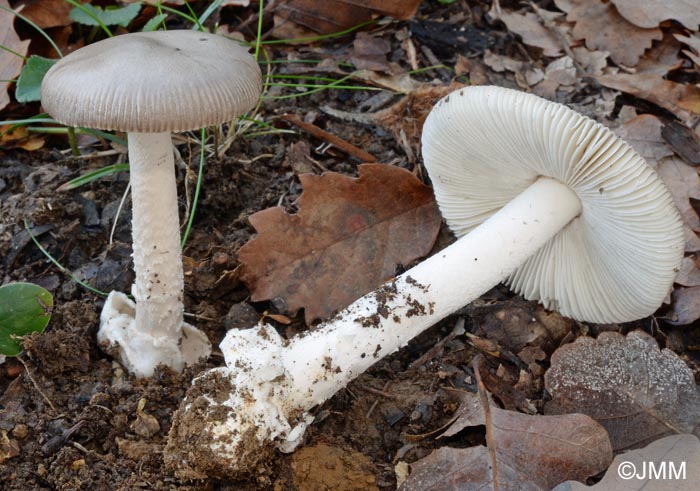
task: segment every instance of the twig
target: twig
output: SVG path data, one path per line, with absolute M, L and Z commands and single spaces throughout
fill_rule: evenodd
M 25 361 L 20 357 L 16 357 L 23 365 L 25 369 L 25 373 L 34 386 L 35 388 L 44 399 L 50 407 L 53 412 L 56 413 L 58 412 L 52 402 L 41 389 L 36 381 L 33 377 L 29 368 Z
M 331 133 L 324 130 L 312 124 L 303 121 L 297 116 L 292 114 L 280 115 L 280 119 L 288 122 L 317 138 L 322 140 L 349 155 L 363 162 L 377 162 L 377 158 L 360 148 L 357 147 Z

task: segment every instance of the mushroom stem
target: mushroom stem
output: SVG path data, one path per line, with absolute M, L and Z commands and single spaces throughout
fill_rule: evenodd
M 183 321 L 183 306 L 182 301 L 184 285 L 173 151 L 170 133 L 129 133 L 130 176 L 132 191 L 132 227 L 135 282 L 131 289 L 136 303 L 120 292 L 111 292 L 102 311 L 98 341 L 106 347 L 113 347 L 121 362 L 138 377 L 152 376 L 157 366 L 162 364 L 180 372 L 186 364 L 193 364 L 210 354 L 211 346 L 206 335 Z
M 362 297 L 328 321 L 288 342 L 284 341 L 272 326 L 264 325 L 251 329 L 229 331 L 221 345 L 227 367 L 209 371 L 196 379 L 174 420 L 167 449 L 168 459 L 186 476 L 205 474 L 232 478 L 250 469 L 268 453 L 273 443 L 282 451 L 291 451 L 301 442 L 305 429 L 311 418 L 307 411 L 326 400 L 377 361 L 408 343 L 415 336 L 476 298 L 504 279 L 582 212 L 579 197 L 565 185 L 554 179 L 542 177 L 466 236 L 380 288 Z
M 134 269 L 136 277 L 132 292 L 136 301 L 136 327 L 139 332 L 148 333 L 155 337 L 166 337 L 179 341 L 183 315 L 182 299 L 184 286 L 178 214 L 177 192 L 172 144 L 170 133 L 128 133 L 133 215 L 132 224 Z
M 294 339 L 281 353 L 282 364 L 294 387 L 288 396 L 300 409 L 307 410 L 327 399 L 378 360 L 402 347 L 423 331 L 475 299 L 506 278 L 581 212 L 581 201 L 567 186 L 551 178 L 539 178 L 536 182 L 472 232 L 380 288 L 360 298 L 332 319 L 305 335 Z M 225 341 L 222 348 L 233 370 L 236 354 L 224 349 Z M 236 331 L 230 331 L 227 337 L 235 337 Z

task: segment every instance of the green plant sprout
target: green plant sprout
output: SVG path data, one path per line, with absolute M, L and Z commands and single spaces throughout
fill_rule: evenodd
M 80 280 L 54 258 L 42 245 L 38 240 L 29 227 L 28 221 L 25 218 L 24 223 L 24 227 L 33 242 L 46 257 L 63 273 L 70 277 L 72 281 L 78 284 L 84 288 L 102 297 L 107 297 L 108 294 L 97 289 Z
M 52 294 L 45 289 L 35 284 L 23 282 L 18 282 L 0 286 L 0 358 L 7 356 L 18 356 L 22 350 L 20 341 L 24 335 L 34 332 L 43 332 L 49 322 L 54 304 Z

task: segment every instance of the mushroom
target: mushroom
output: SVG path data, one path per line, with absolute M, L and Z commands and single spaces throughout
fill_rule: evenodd
M 405 345 L 410 339 L 503 281 L 529 299 L 537 300 L 569 317 L 589 322 L 622 322 L 648 316 L 658 308 L 669 291 L 683 255 L 684 239 L 680 216 L 661 180 L 634 150 L 605 127 L 564 106 L 525 93 L 497 87 L 473 87 L 457 90 L 441 100 L 426 119 L 422 140 L 424 160 L 442 213 L 459 240 L 361 299 L 317 327 L 287 342 L 269 325 L 228 332 L 221 346 L 227 366 L 209 371 L 196 378 L 174 419 L 167 451 L 169 464 L 183 476 L 211 475 L 231 478 L 251 470 L 272 448 L 289 451 L 299 444 L 311 419 L 309 410 L 327 399 L 378 360 Z
M 170 132 L 190 130 L 229 121 L 251 108 L 257 102 L 261 89 L 261 74 L 256 62 L 244 47 L 223 37 L 206 33 L 182 30 L 127 34 L 107 39 L 82 48 L 61 59 L 46 74 L 42 84 L 42 104 L 46 111 L 62 124 L 128 132 L 128 139 L 132 205 L 133 260 L 136 278 L 131 290 L 136 303 L 120 292 L 110 292 L 101 314 L 98 340 L 103 346 L 115 348 L 122 363 L 138 377 L 152 376 L 156 366 L 163 364 L 177 371 L 210 355 L 211 345 L 205 334 L 183 321 L 183 292 L 184 286 L 173 150 Z

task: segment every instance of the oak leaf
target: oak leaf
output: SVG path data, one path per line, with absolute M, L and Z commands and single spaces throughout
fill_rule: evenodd
M 621 454 L 615 458 L 602 480 L 595 485 L 590 487 L 578 482 L 568 481 L 556 487 L 551 491 L 623 491 L 640 490 L 697 491 L 697 482 L 700 482 L 700 442 L 695 435 L 682 434 L 663 438 L 654 442 L 643 448 Z
M 621 138 L 630 144 L 647 162 L 651 166 L 657 170 L 661 160 L 674 154 L 673 149 L 667 144 L 662 135 L 663 122 L 655 116 L 647 114 L 643 114 L 633 118 L 615 129 L 614 132 Z
M 638 0 L 612 0 L 612 2 L 622 16 L 634 25 L 644 28 L 651 28 L 656 27 L 662 22 L 668 20 L 676 20 L 690 30 L 697 30 L 700 23 L 700 9 L 696 0 L 645 0 L 641 2 Z
M 653 40 L 659 40 L 663 37 L 661 30 L 657 28 L 651 29 L 642 29 L 630 23 L 618 13 L 612 4 L 603 2 L 599 0 L 555 0 L 555 5 L 567 13 L 567 21 L 576 23 L 572 32 L 575 39 L 585 39 L 586 45 L 591 50 L 607 51 L 615 62 L 630 66 L 635 66 L 645 50 L 651 47 Z
M 499 12 L 493 8 L 490 13 L 493 17 L 502 21 L 506 24 L 508 30 L 521 36 L 525 44 L 536 47 L 541 48 L 545 56 L 552 57 L 559 56 L 562 52 L 561 44 L 557 36 L 545 27 L 536 13 L 528 12 L 523 13 L 517 12 L 511 12 L 504 10 Z M 549 15 L 551 22 L 562 14 L 540 10 L 540 15 Z
M 40 28 L 45 29 L 54 27 L 67 26 L 73 23 L 69 15 L 70 11 L 74 8 L 70 3 L 64 0 L 23 0 L 17 8 L 21 8 L 21 14 L 25 17 L 39 26 Z
M 420 4 L 420 0 L 326 0 L 322 2 L 315 0 L 287 0 L 276 3 L 275 11 L 275 22 L 274 35 L 278 37 L 290 37 L 294 38 L 303 37 L 310 32 L 314 32 L 318 34 L 330 34 L 348 29 L 370 20 L 377 15 L 384 15 L 403 20 L 411 18 L 417 10 Z M 290 30 L 289 23 L 294 26 Z
M 700 218 L 691 203 L 691 199 L 696 200 L 700 200 L 700 177 L 695 169 L 676 157 L 671 157 L 662 160 L 657 170 L 664 183 L 670 190 L 675 204 L 679 210 L 684 221 L 693 231 L 700 232 Z
M 700 114 L 700 85 L 695 85 L 691 83 L 678 83 L 666 78 L 668 72 L 677 68 L 682 65 L 682 61 L 678 56 L 680 45 L 673 37 L 667 36 L 663 41 L 645 54 L 638 64 L 635 73 L 611 73 L 597 76 L 596 80 L 603 85 L 645 99 L 666 109 L 673 113 L 681 120 L 688 121 Z
M 608 432 L 614 451 L 641 446 L 667 435 L 677 433 L 698 433 L 700 422 L 700 394 L 692 371 L 673 351 L 659 348 L 654 338 L 641 331 L 634 331 L 625 337 L 616 332 L 604 332 L 598 338 L 580 337 L 573 343 L 562 346 L 551 356 L 551 366 L 545 375 L 545 385 L 553 399 L 544 407 L 547 414 L 565 414 L 574 412 L 587 414 L 604 426 Z
M 441 491 L 490 489 L 497 481 L 500 489 L 513 489 L 549 491 L 552 487 L 568 479 L 583 480 L 605 469 L 612 459 L 612 451 L 608 437 L 603 427 L 587 416 L 580 414 L 573 414 L 562 416 L 531 416 L 512 411 L 507 411 L 493 406 L 489 407 L 490 417 L 486 418 L 479 411 L 474 397 L 464 398 L 468 408 L 465 412 L 460 408 L 460 415 L 454 423 L 460 429 L 472 425 L 487 425 L 487 439 L 491 448 L 479 446 L 464 449 L 443 447 L 411 465 L 412 472 L 400 487 L 398 491 Z M 451 435 L 456 432 L 448 430 L 444 435 Z
M 319 176 L 308 174 L 299 176 L 304 191 L 298 201 L 299 213 L 290 214 L 280 207 L 273 207 L 254 214 L 248 218 L 259 234 L 239 249 L 238 256 L 243 267 L 241 278 L 250 288 L 252 301 L 277 299 L 283 310 L 290 314 L 304 307 L 306 322 L 327 317 L 394 276 L 398 264 L 407 264 L 430 251 L 438 233 L 441 217 L 431 190 L 408 171 L 400 168 L 381 164 L 366 164 L 358 166 L 359 178 L 354 178 L 331 172 Z
M 685 325 L 690 324 L 700 318 L 700 286 L 685 288 L 676 288 L 673 294 L 673 308 L 671 316 L 668 322 L 675 325 Z
M 0 0 L 0 17 L 0 44 L 4 49 L 0 50 L 0 80 L 6 81 L 13 80 L 20 72 L 24 61 L 23 57 L 27 54 L 30 40 L 21 41 L 14 29 L 13 24 L 15 18 L 14 14 L 9 11 L 10 7 L 7 0 Z M 7 90 L 10 82 L 3 82 L 0 86 L 0 110 L 4 108 L 10 101 L 10 97 Z

